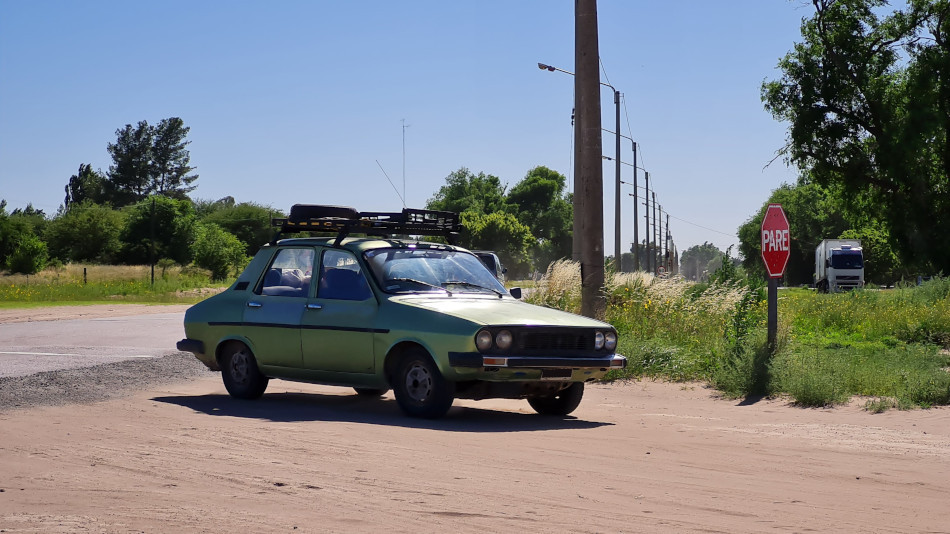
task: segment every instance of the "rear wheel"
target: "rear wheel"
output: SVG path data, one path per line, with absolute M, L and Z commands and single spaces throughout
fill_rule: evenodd
M 565 416 L 573 412 L 579 405 L 582 399 L 584 390 L 584 382 L 574 382 L 568 387 L 553 395 L 530 397 L 527 399 L 530 406 L 538 413 L 543 415 L 558 416 Z
M 266 389 L 269 379 L 258 370 L 255 358 L 248 347 L 242 343 L 236 342 L 231 342 L 222 348 L 220 365 L 224 384 L 229 394 L 233 397 L 243 399 L 256 399 L 261 397 Z
M 426 352 L 420 349 L 412 349 L 403 355 L 397 366 L 392 380 L 393 390 L 397 401 L 403 412 L 412 417 L 427 418 L 434 419 L 443 416 L 450 408 L 454 399 L 455 389 L 455 383 L 444 378 L 435 364 Z

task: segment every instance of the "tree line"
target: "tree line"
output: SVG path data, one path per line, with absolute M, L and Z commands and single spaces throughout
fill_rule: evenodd
M 187 194 L 195 189 L 198 176 L 190 163 L 187 136 L 189 130 L 180 118 L 172 117 L 153 126 L 144 121 L 117 129 L 115 142 L 106 145 L 113 162 L 106 173 L 92 169 L 90 164 L 80 164 L 77 173 L 67 179 L 64 202 L 52 217 L 30 205 L 7 213 L 5 201 L 0 200 L 0 265 L 15 273 L 35 273 L 52 263 L 83 262 L 103 264 L 153 264 L 159 262 L 198 266 L 209 270 L 216 280 L 235 274 L 259 248 L 274 237 L 271 218 L 286 216 L 281 210 L 250 202 L 237 202 L 231 197 L 215 200 L 192 200 Z M 514 275 L 545 268 L 551 260 L 570 255 L 572 239 L 572 208 L 570 196 L 565 193 L 565 176 L 544 167 L 535 167 L 510 190 L 497 176 L 473 173 L 464 168 L 450 174 L 445 184 L 428 202 L 427 208 L 459 212 L 463 227 L 459 243 L 467 248 L 495 250 Z
M 93 170 L 90 164 L 80 164 L 78 172 L 67 179 L 64 203 L 52 217 L 30 206 L 7 213 L 5 201 L 0 200 L 0 264 L 15 273 L 33 274 L 46 267 L 48 263 L 85 262 L 105 264 L 153 264 L 159 261 L 198 266 L 209 270 L 215 279 L 222 279 L 243 267 L 249 256 L 271 237 L 270 218 L 284 215 L 266 206 L 250 203 L 237 203 L 230 197 L 214 201 L 191 200 L 188 195 L 198 177 L 190 163 L 187 136 L 189 129 L 179 117 L 172 117 L 150 126 L 146 121 L 116 129 L 116 142 L 106 145 L 113 162 L 107 173 Z

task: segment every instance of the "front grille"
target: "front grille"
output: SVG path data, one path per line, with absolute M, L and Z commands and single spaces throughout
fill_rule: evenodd
M 596 331 L 607 332 L 608 328 L 556 326 L 502 325 L 494 325 L 485 329 L 495 338 L 500 331 L 507 330 L 512 334 L 513 342 L 510 348 L 506 350 L 499 349 L 494 342 L 491 348 L 481 351 L 484 354 L 490 354 L 510 356 L 586 358 L 601 357 L 609 352 L 604 349 L 598 350 L 594 348 Z
M 854 275 L 850 275 L 844 276 L 836 276 L 836 280 L 839 281 L 857 281 L 859 280 L 859 276 Z
M 593 336 L 586 332 L 524 332 L 518 336 L 517 345 L 520 350 L 531 351 L 581 351 L 593 349 Z

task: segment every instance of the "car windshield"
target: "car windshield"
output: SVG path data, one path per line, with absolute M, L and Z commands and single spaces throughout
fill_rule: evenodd
M 440 248 L 411 247 L 399 248 L 376 249 L 365 253 L 365 258 L 374 276 L 384 291 L 391 293 L 414 292 L 438 292 L 447 294 L 460 293 L 484 293 L 500 295 L 507 293 L 505 289 L 479 259 L 470 253 Z
M 863 268 L 863 256 L 861 251 L 835 251 L 832 255 L 832 259 L 831 263 L 833 268 L 840 269 L 858 269 Z

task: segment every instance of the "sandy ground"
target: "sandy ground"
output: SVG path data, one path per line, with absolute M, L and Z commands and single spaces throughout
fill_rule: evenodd
M 238 401 L 228 398 L 216 376 L 206 376 L 97 403 L 0 412 L 0 529 L 5 532 L 592 532 L 950 532 L 950 409 L 870 414 L 855 406 L 826 410 L 800 409 L 772 399 L 744 405 L 719 399 L 699 385 L 644 383 L 590 387 L 575 417 L 557 420 L 534 415 L 523 400 L 458 401 L 444 420 L 420 421 L 403 418 L 390 394 L 381 400 L 359 398 L 348 389 L 274 381 L 261 401 Z
M 523 400 L 458 401 L 444 420 L 420 421 L 403 417 L 390 393 L 381 400 L 360 398 L 348 389 L 274 381 L 260 401 L 236 401 L 227 396 L 217 374 L 192 369 L 182 354 L 112 367 L 77 381 L 39 381 L 37 387 L 81 388 L 85 382 L 128 389 L 111 394 L 63 395 L 66 404 L 0 409 L 0 532 L 601 532 L 950 532 L 950 408 L 870 415 L 859 403 L 832 409 L 800 409 L 780 400 L 725 401 L 703 386 L 651 382 L 590 386 L 575 416 L 564 419 L 537 417 Z M 168 306 L 118 306 L 23 310 L 13 319 L 0 310 L 0 321 L 103 316 L 168 311 Z M 125 383 L 126 377 L 165 372 L 164 379 Z M 109 381 L 106 370 L 124 379 Z

